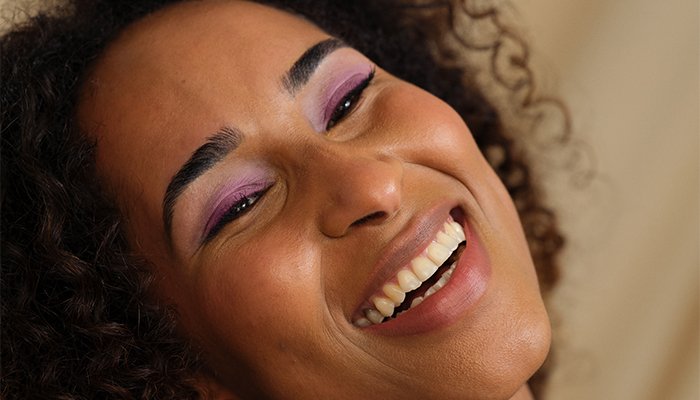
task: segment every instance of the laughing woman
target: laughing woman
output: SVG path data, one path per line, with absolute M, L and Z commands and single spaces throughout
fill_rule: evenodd
M 425 399 L 529 399 L 538 393 L 539 373 L 550 346 L 550 327 L 541 296 L 556 281 L 556 255 L 562 243 L 552 214 L 542 203 L 517 140 L 528 136 L 514 121 L 536 103 L 529 78 L 511 84 L 503 74 L 503 58 L 528 78 L 527 64 L 500 50 L 521 42 L 503 26 L 497 10 L 480 2 L 355 1 L 351 2 L 283 1 L 250 2 L 236 1 L 75 1 L 16 26 L 2 37 L 2 393 L 4 398 Z M 456 23 L 489 27 L 493 40 L 484 46 Z M 454 49 L 491 59 L 485 71 L 468 64 Z M 496 77 L 490 85 L 479 77 Z

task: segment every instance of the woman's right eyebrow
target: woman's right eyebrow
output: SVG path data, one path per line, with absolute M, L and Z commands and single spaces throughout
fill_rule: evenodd
M 237 148 L 243 139 L 243 134 L 238 130 L 232 127 L 226 126 L 217 131 L 213 136 L 209 137 L 205 143 L 197 149 L 173 177 L 170 182 L 165 192 L 163 203 L 163 221 L 168 243 L 171 243 L 171 235 L 172 221 L 175 203 L 187 186 Z

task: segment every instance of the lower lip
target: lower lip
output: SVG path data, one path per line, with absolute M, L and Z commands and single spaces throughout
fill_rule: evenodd
M 366 330 L 382 335 L 399 336 L 420 334 L 441 329 L 448 326 L 457 321 L 467 314 L 483 296 L 486 291 L 491 273 L 491 268 L 488 257 L 481 244 L 479 239 L 471 230 L 468 224 L 465 224 L 465 231 L 467 238 L 467 245 L 457 262 L 457 266 L 447 284 L 437 292 L 427 298 L 420 304 L 408 310 L 392 320 L 366 328 Z

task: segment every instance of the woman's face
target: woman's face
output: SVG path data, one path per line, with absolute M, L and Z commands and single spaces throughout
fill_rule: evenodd
M 422 399 L 507 398 L 517 391 L 542 362 L 549 347 L 549 327 L 520 223 L 506 191 L 478 150 L 466 125 L 449 106 L 424 91 L 398 79 L 303 19 L 250 2 L 204 2 L 183 3 L 140 21 L 117 40 L 97 64 L 85 86 L 79 112 L 80 124 L 98 140 L 98 170 L 125 213 L 131 242 L 154 266 L 156 278 L 154 296 L 177 307 L 181 331 L 202 349 L 208 369 L 204 381 L 241 396 L 305 399 Z M 424 300 L 395 317 L 380 318 L 406 307 L 418 293 Z M 453 251 L 460 240 L 460 230 L 465 230 L 466 244 Z M 428 294 L 424 292 L 440 277 L 442 281 Z

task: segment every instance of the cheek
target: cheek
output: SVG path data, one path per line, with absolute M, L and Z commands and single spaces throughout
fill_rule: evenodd
M 230 325 L 230 328 L 245 328 L 251 330 L 259 330 L 271 324 L 283 325 L 292 321 L 295 317 L 293 311 L 301 307 L 291 307 L 314 301 L 319 288 L 313 286 L 315 272 L 313 267 L 315 255 L 309 251 L 303 252 L 310 247 L 277 237 L 276 241 L 249 241 L 245 248 L 232 250 L 223 249 L 218 252 L 216 259 L 207 264 L 199 277 L 198 288 L 200 295 L 200 306 L 205 313 L 204 319 Z
M 516 277 L 521 278 L 531 291 L 538 291 L 534 267 L 531 263 L 521 261 L 531 259 L 519 217 L 514 204 L 504 185 L 483 156 L 464 121 L 450 106 L 433 96 L 413 86 L 404 85 L 387 99 L 385 115 L 390 115 L 394 134 L 403 139 L 395 146 L 407 161 L 437 170 L 458 180 L 470 193 L 474 198 L 485 218 L 480 219 L 488 224 L 489 237 L 508 238 L 506 248 L 501 249 L 500 238 L 489 244 L 494 249 L 499 249 L 493 253 L 506 257 L 501 263 L 505 265 L 521 266 L 513 272 Z
M 194 302 L 190 307 L 190 317 L 186 328 L 204 349 L 208 363 L 225 375 L 232 376 L 252 374 L 257 378 L 268 382 L 269 366 L 274 365 L 276 370 L 286 370 L 304 356 L 304 349 L 312 348 L 318 334 L 312 327 L 319 326 L 323 310 L 317 258 L 312 246 L 289 234 L 271 232 L 264 237 L 249 240 L 243 248 L 222 248 L 210 253 L 217 255 L 202 262 L 193 283 Z
M 425 166 L 452 176 L 459 170 L 478 172 L 482 176 L 485 169 L 490 169 L 473 139 L 472 134 L 460 116 L 447 104 L 436 97 L 412 85 L 402 84 L 390 89 L 376 107 L 375 121 L 380 121 L 373 134 L 393 136 L 384 138 L 393 142 L 393 150 L 403 161 Z

